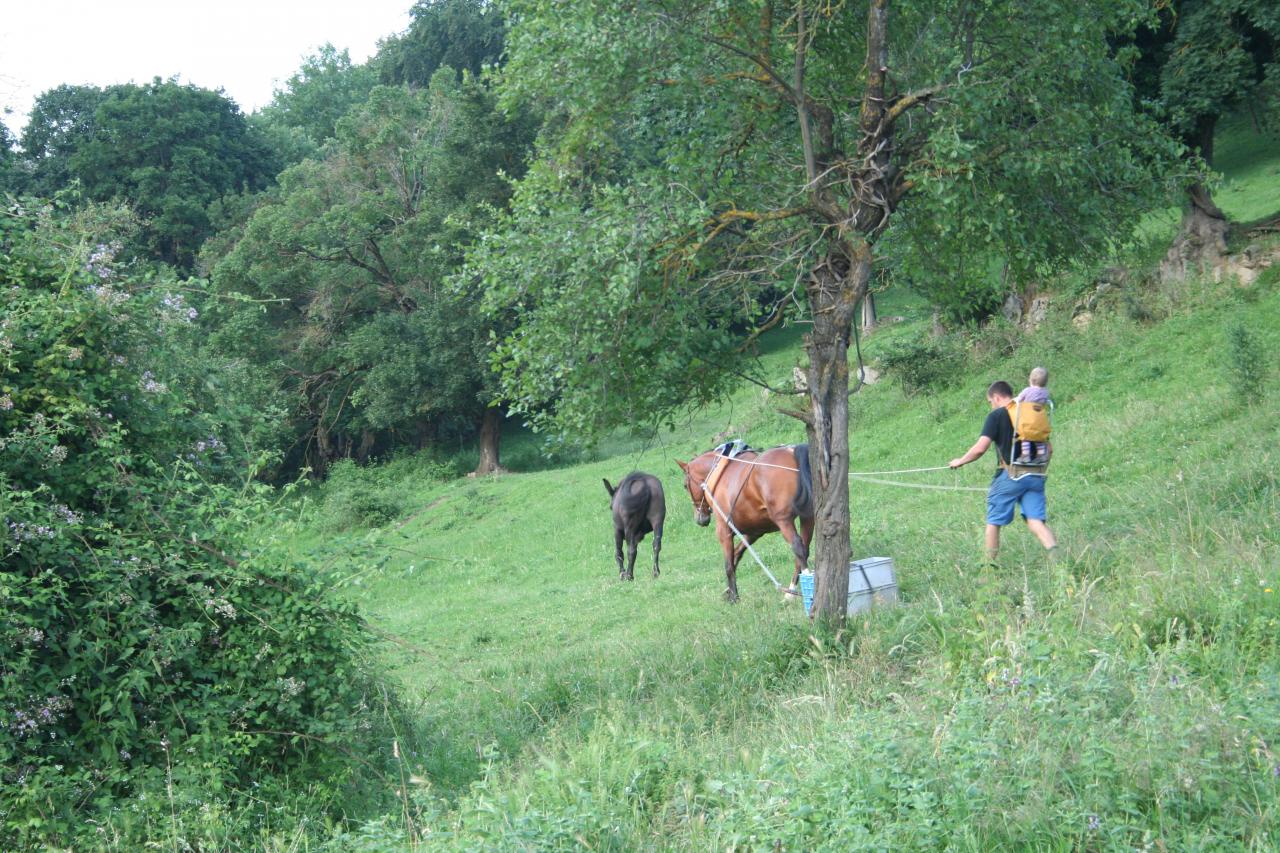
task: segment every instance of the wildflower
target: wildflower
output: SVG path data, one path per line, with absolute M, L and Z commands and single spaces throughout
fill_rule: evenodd
M 64 504 L 58 504 L 54 506 L 54 512 L 64 520 L 69 525 L 79 524 L 83 518 Z
M 83 350 L 79 347 L 73 347 L 68 351 L 67 358 L 70 361 L 78 361 L 83 355 Z
M 151 371 L 147 370 L 143 374 L 140 384 L 140 386 L 145 393 L 164 393 L 167 389 L 167 384 L 157 381 Z
M 1088 819 L 1088 827 L 1089 831 L 1097 831 L 1101 826 L 1101 821 L 1099 816 L 1091 814 Z
M 305 680 L 295 678 L 291 676 L 287 678 L 277 678 L 276 683 L 277 687 L 283 695 L 283 698 L 288 699 L 295 697 L 302 692 L 306 684 Z
M 61 445 L 55 445 L 48 453 L 54 464 L 60 464 L 67 458 L 68 452 L 68 447 Z
M 9 395 L 5 394 L 5 395 L 0 396 L 0 410 L 7 411 L 14 409 L 14 403 Z

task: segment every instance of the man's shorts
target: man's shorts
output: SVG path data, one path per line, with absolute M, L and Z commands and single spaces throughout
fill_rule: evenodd
M 1024 519 L 1046 521 L 1045 477 L 1036 476 L 1025 476 L 1018 480 L 1011 480 L 1005 470 L 1001 469 L 993 479 L 988 491 L 986 523 L 1003 527 L 1013 521 L 1015 505 L 1019 505 Z

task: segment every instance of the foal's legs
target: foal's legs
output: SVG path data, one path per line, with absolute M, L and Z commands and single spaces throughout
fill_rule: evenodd
M 626 580 L 634 580 L 634 566 L 637 556 L 639 535 L 632 533 L 628 533 L 627 537 L 628 551 L 628 562 L 626 574 Z
M 619 573 L 620 580 L 625 578 L 622 547 L 624 538 L 624 531 L 620 528 L 615 528 L 615 555 Z
M 661 548 L 662 532 L 662 524 L 660 523 L 654 527 L 653 536 L 653 553 L 654 557 L 653 576 L 655 579 L 660 575 L 659 562 L 659 556 Z

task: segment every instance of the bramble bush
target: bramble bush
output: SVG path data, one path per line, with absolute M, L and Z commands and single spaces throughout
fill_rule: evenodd
M 129 847 L 157 831 L 154 819 L 162 811 L 172 833 L 181 821 L 175 804 L 219 803 L 230 812 L 250 795 L 288 784 L 350 798 L 368 771 L 353 764 L 353 754 L 374 755 L 394 703 L 366 661 L 371 638 L 354 607 L 331 596 L 308 567 L 291 564 L 251 540 L 279 499 L 252 480 L 254 464 L 217 433 L 226 420 L 195 406 L 194 388 L 208 377 L 191 373 L 198 361 L 179 351 L 199 313 L 175 283 L 129 267 L 115 256 L 133 223 L 126 211 L 97 205 L 69 212 L 56 203 L 9 203 L 0 221 L 0 590 L 0 849 L 53 845 L 82 849 L 112 843 Z

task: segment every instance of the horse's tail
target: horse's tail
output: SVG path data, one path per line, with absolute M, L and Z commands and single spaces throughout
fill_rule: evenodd
M 798 479 L 796 495 L 793 500 L 793 509 L 799 518 L 810 519 L 814 517 L 812 477 L 809 459 L 809 448 L 807 444 L 800 444 L 793 447 L 798 470 Z

